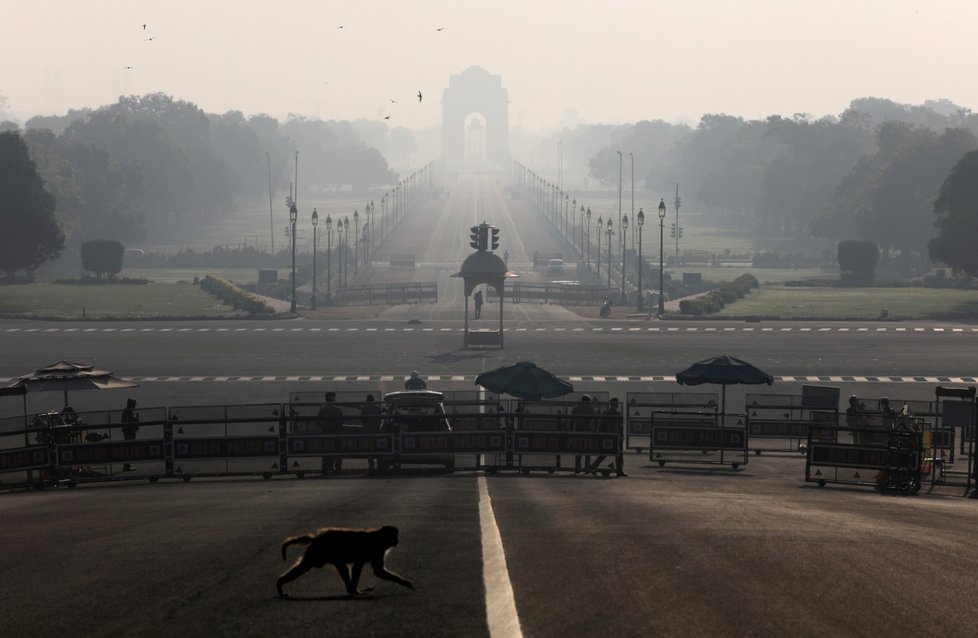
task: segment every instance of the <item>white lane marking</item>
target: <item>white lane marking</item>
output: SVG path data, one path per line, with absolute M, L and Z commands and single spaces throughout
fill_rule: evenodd
M 522 633 L 515 603 L 515 598 L 509 576 L 500 534 L 496 524 L 485 477 L 479 475 L 479 511 L 482 545 L 484 586 L 486 593 L 486 608 L 489 634 L 491 638 L 522 638 Z
M 903 333 L 912 332 L 930 332 L 947 334 L 972 333 L 978 332 L 978 328 L 967 329 L 963 328 L 878 327 L 874 328 L 860 327 L 821 327 L 817 328 L 805 327 L 764 327 L 756 329 L 752 327 L 687 327 L 683 328 L 673 327 L 594 327 L 588 328 L 548 327 L 518 328 L 505 328 L 503 332 L 584 332 L 589 331 L 597 333 L 608 332 L 684 332 L 688 333 L 707 332 L 740 332 L 789 333 L 796 330 L 800 332 L 869 332 L 884 333 L 891 331 Z M 132 332 L 149 333 L 156 332 L 207 333 L 254 332 L 289 333 L 310 332 L 415 332 L 462 332 L 464 328 L 384 328 L 374 327 L 356 328 L 352 327 L 294 328 L 159 328 L 10 328 L 0 329 L 0 332 L 48 333 L 99 332 L 103 333 Z

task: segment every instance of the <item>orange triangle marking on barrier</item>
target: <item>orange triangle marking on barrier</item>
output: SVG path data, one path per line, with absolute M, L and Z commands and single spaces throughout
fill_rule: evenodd
M 853 478 L 861 478 L 861 476 L 859 472 L 855 472 L 853 476 Z
M 817 469 L 814 475 L 816 476 L 820 476 L 822 475 L 821 471 Z
M 185 433 L 181 426 L 176 433 L 181 434 Z
M 739 418 L 736 424 L 738 426 L 742 426 L 743 424 L 743 420 Z
M 275 463 L 272 464 L 271 469 L 278 469 L 278 465 L 276 461 Z
M 299 467 L 299 463 L 296 459 L 296 461 L 294 461 L 292 466 L 295 467 Z

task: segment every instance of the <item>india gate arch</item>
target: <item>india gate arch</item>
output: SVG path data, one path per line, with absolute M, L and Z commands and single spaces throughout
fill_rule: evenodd
M 442 142 L 442 154 L 449 167 L 462 167 L 473 160 L 473 152 L 467 146 L 467 142 L 478 138 L 480 146 L 478 155 L 484 157 L 484 162 L 491 166 L 505 167 L 510 160 L 508 117 L 508 92 L 502 85 L 500 76 L 490 74 L 480 66 L 471 66 L 460 74 L 449 76 L 449 86 L 443 91 Z M 480 118 L 471 118 L 472 114 L 479 114 Z

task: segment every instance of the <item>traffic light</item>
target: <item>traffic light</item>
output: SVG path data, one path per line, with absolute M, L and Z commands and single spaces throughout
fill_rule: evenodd
M 479 249 L 480 227 L 478 226 L 474 226 L 470 228 L 470 246 L 477 250 Z
M 680 226 L 678 229 L 678 238 L 682 238 L 683 236 L 683 227 Z
M 677 224 L 673 223 L 671 224 L 670 237 L 676 238 L 676 225 Z
M 495 227 L 490 227 L 491 231 L 491 250 L 496 250 L 499 246 L 499 229 Z

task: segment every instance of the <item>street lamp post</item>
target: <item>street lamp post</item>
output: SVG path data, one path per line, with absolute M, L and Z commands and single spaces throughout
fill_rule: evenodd
M 590 251 L 590 228 L 591 212 L 589 207 L 588 207 L 585 214 L 585 217 L 587 221 L 587 263 L 588 269 L 590 265 L 589 261 Z M 599 239 L 600 241 L 600 234 Z
M 567 216 L 571 218 L 571 246 L 573 246 L 575 241 L 577 241 L 577 198 L 575 197 L 571 203 L 570 215 Z M 564 236 L 567 237 L 567 222 L 565 219 L 564 224 Z
M 356 209 L 354 215 L 354 227 L 355 261 L 354 263 L 355 269 L 354 275 L 357 275 L 359 268 L 359 239 L 360 235 L 359 216 L 358 211 Z
M 612 249 L 613 223 L 613 219 L 609 218 L 607 224 L 606 232 L 607 238 L 608 263 L 607 270 L 607 274 L 608 288 L 611 288 L 612 253 Z M 600 235 L 599 240 L 600 242 Z
M 638 250 L 638 259 L 637 263 L 638 277 L 637 304 L 637 312 L 642 312 L 643 304 L 642 272 L 643 268 L 642 255 L 642 230 L 644 225 L 645 217 L 643 210 L 640 208 L 637 218 Z
M 618 206 L 618 219 L 620 220 L 622 217 L 622 184 L 623 158 L 623 154 L 621 150 L 617 151 L 619 158 L 619 175 L 618 198 L 619 201 Z M 624 229 L 622 229 L 622 233 L 624 236 Z
M 327 299 L 331 304 L 331 242 L 332 222 L 331 217 L 328 213 L 325 222 L 325 226 L 327 233 Z
M 635 218 L 634 203 L 634 155 L 630 151 L 631 175 L 630 181 L 631 189 L 631 205 L 630 212 L 634 220 Z M 635 234 L 638 229 L 633 226 L 633 229 L 631 239 L 631 245 L 633 252 L 635 248 Z
M 318 239 L 317 228 L 319 219 L 317 209 L 314 209 L 311 220 L 314 232 L 313 237 L 313 276 L 312 281 L 313 289 L 311 306 L 314 311 L 317 307 L 317 254 Z
M 382 242 L 386 241 L 388 233 L 387 232 L 387 214 L 388 194 L 386 191 L 384 196 L 381 200 L 382 206 L 382 219 L 381 238 Z
M 349 280 L 350 270 L 350 245 L 348 239 L 350 235 L 350 218 L 345 216 L 340 224 L 343 231 L 343 250 L 341 251 L 340 272 L 340 285 L 345 286 Z
M 292 202 L 289 212 L 289 218 L 291 226 L 291 299 L 290 312 L 296 313 L 296 225 L 298 213 L 296 205 Z
M 658 214 L 660 221 L 660 248 L 659 271 L 659 287 L 658 310 L 658 316 L 661 318 L 664 314 L 664 293 L 663 288 L 664 284 L 663 267 L 664 269 L 663 258 L 664 219 L 666 215 L 666 206 L 664 203 L 664 199 L 660 198 L 660 203 L 658 207 Z
M 627 233 L 629 222 L 627 215 L 624 215 L 621 220 L 622 248 L 622 275 L 621 298 L 623 304 L 627 301 L 626 282 L 626 249 Z
M 580 235 L 581 243 L 580 241 L 582 255 L 584 255 L 587 249 L 587 265 L 589 268 L 589 246 L 585 249 L 585 208 L 583 203 L 580 210 Z M 587 239 L 589 245 L 589 233 Z
M 600 267 L 601 263 L 600 256 L 601 238 L 604 225 L 604 219 L 599 215 L 597 222 L 597 238 L 598 236 L 596 260 L 598 283 L 600 283 Z
M 566 236 L 566 220 L 568 208 L 570 207 L 570 196 L 565 193 L 564 204 L 561 217 L 562 221 L 561 230 L 562 234 Z

